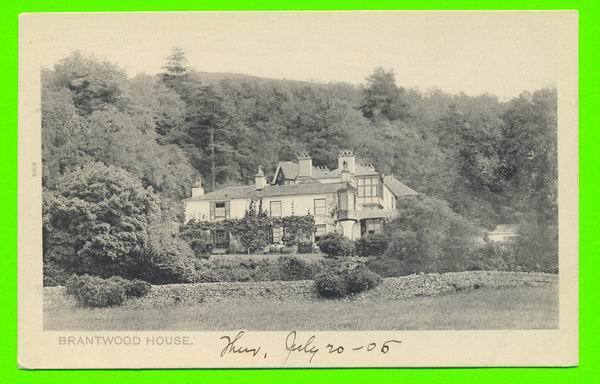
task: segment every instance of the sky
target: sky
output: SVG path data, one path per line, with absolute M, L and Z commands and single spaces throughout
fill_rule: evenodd
M 556 84 L 559 71 L 556 40 L 557 14 L 525 12 L 478 13 L 474 12 L 354 12 L 332 13 L 299 12 L 195 13 L 82 14 L 57 14 L 39 17 L 45 31 L 39 42 L 43 50 L 43 66 L 50 67 L 73 51 L 78 50 L 118 64 L 131 76 L 141 72 L 152 74 L 159 73 L 173 45 L 185 49 L 190 67 L 200 71 L 239 73 L 271 78 L 361 84 L 376 66 L 393 69 L 399 86 L 424 90 L 435 88 L 452 93 L 463 92 L 470 95 L 490 93 L 504 99 L 547 86 Z

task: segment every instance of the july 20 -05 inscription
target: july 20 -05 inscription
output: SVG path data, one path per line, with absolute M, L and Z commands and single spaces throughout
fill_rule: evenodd
M 219 358 L 225 359 L 235 356 L 248 356 L 252 358 L 267 359 L 270 353 L 275 352 L 279 356 L 283 350 L 285 358 L 281 363 L 285 364 L 291 356 L 300 356 L 305 358 L 307 363 L 312 363 L 323 355 L 343 357 L 353 353 L 368 353 L 375 358 L 379 355 L 384 355 L 390 352 L 392 348 L 402 343 L 400 339 L 371 340 L 366 342 L 333 343 L 320 338 L 313 334 L 304 335 L 294 330 L 289 332 L 282 338 L 279 351 L 275 350 L 270 351 L 259 342 L 248 342 L 246 331 L 241 330 L 228 334 L 224 334 L 218 338 L 220 344 L 215 352 Z M 166 346 L 194 346 L 194 341 L 192 336 L 155 336 L 124 335 L 110 336 L 93 335 L 95 336 L 59 336 L 57 340 L 58 346 L 111 346 L 115 347 L 124 346 L 148 346 L 157 347 Z

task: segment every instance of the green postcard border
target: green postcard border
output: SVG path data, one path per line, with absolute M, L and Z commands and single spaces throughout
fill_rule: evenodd
M 595 167 L 600 165 L 598 154 L 600 150 L 599 109 L 595 108 L 600 86 L 597 43 L 600 39 L 600 22 L 598 2 L 590 1 L 530 0 L 460 0 L 407 0 L 403 1 L 381 0 L 371 1 L 349 0 L 263 0 L 259 2 L 250 0 L 214 0 L 210 1 L 176 0 L 14 0 L 4 4 L 0 13 L 3 43 L 0 47 L 0 106 L 2 113 L 0 136 L 1 183 L 0 188 L 0 217 L 3 227 L 0 237 L 5 253 L 0 259 L 0 271 L 4 272 L 0 284 L 0 376 L 4 382 L 35 383 L 62 383 L 67 382 L 112 383 L 120 381 L 130 383 L 248 382 L 343 383 L 382 382 L 423 383 L 511 383 L 525 380 L 529 383 L 592 382 L 599 379 L 600 337 L 594 326 L 600 311 L 598 299 L 592 285 L 600 279 L 600 263 L 594 259 L 595 251 L 600 249 L 600 237 L 596 237 L 596 223 L 600 218 L 600 201 L 592 191 L 599 189 L 600 183 L 594 176 Z M 17 307 L 17 113 L 18 14 L 26 12 L 118 11 L 262 10 L 354 10 L 418 9 L 467 10 L 506 10 L 515 9 L 578 10 L 580 17 L 580 102 L 579 161 L 584 165 L 580 170 L 580 236 L 580 366 L 576 368 L 462 368 L 418 369 L 306 369 L 184 370 L 126 370 L 30 371 L 18 369 L 16 357 Z

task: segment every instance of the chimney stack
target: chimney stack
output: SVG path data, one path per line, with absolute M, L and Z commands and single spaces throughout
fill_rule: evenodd
M 200 196 L 204 194 L 204 190 L 202 186 L 202 180 L 200 176 L 198 176 L 192 186 L 192 197 L 195 197 Z
M 338 171 L 346 170 L 353 175 L 355 172 L 355 156 L 351 150 L 341 150 L 338 155 Z
M 261 190 L 265 188 L 267 184 L 267 180 L 262 169 L 259 165 L 257 173 L 255 176 L 255 184 L 256 190 Z
M 298 157 L 298 177 L 311 177 L 312 175 L 312 160 L 308 152 L 307 152 L 300 154 Z

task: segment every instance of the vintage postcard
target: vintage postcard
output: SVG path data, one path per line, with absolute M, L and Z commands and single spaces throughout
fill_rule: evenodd
M 575 11 L 447 12 L 345 12 L 24 13 L 20 18 L 19 65 L 19 315 L 18 364 L 25 369 L 136 368 L 577 366 L 578 362 L 578 15 Z

